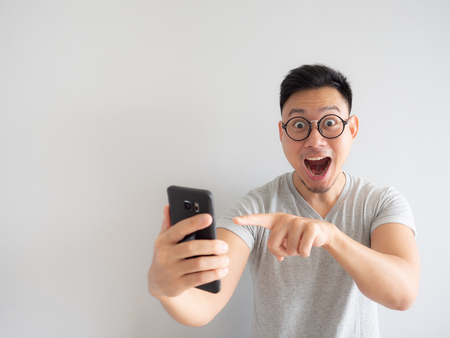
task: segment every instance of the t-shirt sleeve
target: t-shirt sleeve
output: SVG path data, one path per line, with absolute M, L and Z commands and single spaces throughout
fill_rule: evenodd
M 416 236 L 416 228 L 414 222 L 413 214 L 410 206 L 405 197 L 399 192 L 394 188 L 389 188 L 382 194 L 377 212 L 371 227 L 371 234 L 378 227 L 385 224 L 390 223 L 397 223 L 402 224 L 410 228 Z
M 264 213 L 263 204 L 258 196 L 251 192 L 246 195 L 238 202 L 231 206 L 217 222 L 217 228 L 223 228 L 232 232 L 241 238 L 247 245 L 250 249 L 252 251 L 255 244 L 255 239 L 257 235 L 258 231 L 260 231 L 259 227 L 253 226 L 246 226 L 238 225 L 233 222 L 233 218 L 239 216 L 260 213 Z

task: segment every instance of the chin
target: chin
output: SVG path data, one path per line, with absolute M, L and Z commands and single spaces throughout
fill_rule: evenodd
M 328 192 L 332 187 L 334 183 L 334 181 L 332 185 L 328 186 L 313 186 L 315 187 L 310 186 L 305 182 L 301 179 L 300 179 L 304 185 L 308 190 L 309 191 L 316 194 L 324 194 Z
M 331 183 L 330 184 L 331 176 L 329 179 L 324 177 L 323 176 L 322 180 L 318 180 L 318 177 L 313 177 L 316 179 L 311 179 L 308 174 L 307 176 L 306 174 L 306 179 L 303 179 L 297 172 L 297 175 L 301 182 L 306 188 L 309 192 L 317 194 L 324 194 L 330 191 L 330 190 L 335 184 L 339 176 L 340 175 L 335 176 Z M 325 176 L 329 176 L 330 172 L 327 172 Z

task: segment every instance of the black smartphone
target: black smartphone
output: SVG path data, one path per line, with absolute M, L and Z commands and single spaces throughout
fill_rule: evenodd
M 181 241 L 185 241 L 203 239 L 216 239 L 216 234 L 215 219 L 213 207 L 213 196 L 211 192 L 207 190 L 198 189 L 176 186 L 171 186 L 167 188 L 170 211 L 171 225 L 173 225 L 184 219 L 203 213 L 207 213 L 211 215 L 213 219 L 212 224 L 208 227 L 186 236 Z M 202 285 L 196 287 L 199 289 L 213 293 L 218 293 L 221 288 L 220 280 L 218 280 Z

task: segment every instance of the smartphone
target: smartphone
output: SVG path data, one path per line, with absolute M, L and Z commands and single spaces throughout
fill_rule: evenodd
M 176 186 L 171 186 L 167 188 L 170 211 L 171 225 L 174 225 L 184 219 L 203 213 L 207 213 L 211 215 L 213 219 L 212 224 L 206 228 L 195 232 L 184 237 L 181 242 L 185 241 L 203 239 L 216 239 L 216 230 L 213 206 L 213 196 L 211 192 L 207 190 L 198 189 Z M 213 293 L 218 293 L 221 288 L 220 280 L 218 280 L 202 285 L 196 287 L 199 289 Z

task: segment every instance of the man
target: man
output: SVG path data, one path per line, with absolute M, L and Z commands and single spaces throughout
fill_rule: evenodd
M 359 123 L 356 116 L 351 116 L 352 93 L 346 78 L 340 73 L 323 65 L 306 65 L 291 71 L 281 85 L 279 134 L 285 155 L 294 170 L 250 192 L 239 202 L 230 208 L 218 223 L 217 240 L 178 243 L 185 235 L 206 227 L 211 223 L 210 215 L 198 215 L 170 227 L 169 209 L 165 207 L 162 228 L 155 244 L 153 261 L 148 274 L 149 292 L 159 299 L 169 314 L 180 323 L 193 326 L 206 325 L 225 306 L 232 295 L 247 263 L 249 263 L 254 285 L 254 310 L 252 328 L 252 337 L 379 337 L 376 303 L 398 310 L 406 310 L 414 303 L 418 290 L 420 269 L 419 256 L 415 242 L 415 230 L 411 211 L 405 199 L 394 188 L 381 188 L 354 176 L 343 172 L 342 168 L 358 131 Z M 222 292 L 211 294 L 193 287 L 222 278 Z M 184 258 L 201 256 L 193 259 Z

